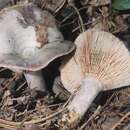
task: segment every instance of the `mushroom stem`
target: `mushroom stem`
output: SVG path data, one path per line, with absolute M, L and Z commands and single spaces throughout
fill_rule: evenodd
M 31 72 L 24 73 L 25 77 L 27 81 L 28 86 L 33 90 L 33 89 L 39 91 L 46 92 L 46 87 L 43 75 L 42 76 L 42 71 L 40 70 L 41 71 Z
M 86 77 L 83 82 L 80 89 L 77 92 L 74 96 L 71 102 L 69 103 L 67 107 L 69 111 L 69 122 L 72 123 L 75 121 L 77 121 L 77 120 L 82 118 L 82 117 L 85 113 L 91 104 L 92 102 L 98 94 L 103 88 L 102 83 L 101 85 L 100 81 L 93 77 Z

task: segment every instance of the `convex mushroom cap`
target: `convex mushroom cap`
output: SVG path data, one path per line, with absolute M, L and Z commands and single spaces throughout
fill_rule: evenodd
M 70 111 L 69 116 L 73 118 L 69 118 L 70 122 L 75 119 L 81 118 L 84 114 L 94 99 L 100 91 L 113 89 L 118 88 L 125 86 L 130 85 L 130 54 L 124 43 L 110 33 L 99 30 L 91 29 L 90 29 L 85 32 L 81 33 L 75 41 L 75 43 L 77 47 L 74 55 L 71 56 L 71 58 L 66 57 L 60 69 L 61 75 L 61 80 L 65 88 L 70 92 L 74 94 L 75 92 L 75 94 L 74 98 L 70 102 L 67 107 Z M 78 115 L 75 118 L 74 115 Z M 76 113 L 77 114 L 72 114 L 72 113 Z
M 10 7 L 5 9 L 0 12 L 0 66 L 9 68 L 15 71 L 28 71 L 30 72 L 26 74 L 33 75 L 33 77 L 40 74 L 38 71 L 47 66 L 50 62 L 59 57 L 67 54 L 71 52 L 75 48 L 73 43 L 66 41 L 65 42 L 62 35 L 58 29 L 56 25 L 55 18 L 47 11 L 43 11 L 41 10 L 37 7 L 32 4 L 25 4 L 23 5 L 19 5 Z M 37 74 L 32 73 L 32 72 L 36 72 Z M 40 82 L 43 80 L 39 81 Z

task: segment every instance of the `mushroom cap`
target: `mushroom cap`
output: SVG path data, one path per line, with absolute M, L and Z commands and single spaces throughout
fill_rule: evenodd
M 125 86 L 130 85 L 130 54 L 124 43 L 110 33 L 99 30 L 94 29 L 90 29 L 85 32 L 81 33 L 75 41 L 76 46 L 77 46 L 75 54 L 70 58 L 67 57 L 63 62 L 61 68 L 60 67 L 61 76 L 61 80 L 65 88 L 72 93 L 77 90 L 78 87 L 80 87 L 82 82 L 85 77 L 86 79 L 88 75 L 94 77 L 100 81 L 103 86 L 103 90 L 108 90 Z
M 39 8 L 31 4 L 27 4 L 25 5 L 19 5 L 8 8 L 5 9 L 0 12 L 0 66 L 2 67 L 6 67 L 15 70 L 21 70 L 36 71 L 41 69 L 47 66 L 50 62 L 54 60 L 54 59 L 67 54 L 74 50 L 75 46 L 71 42 L 65 41 L 62 35 L 57 28 L 56 23 L 54 18 L 49 12 L 40 10 Z

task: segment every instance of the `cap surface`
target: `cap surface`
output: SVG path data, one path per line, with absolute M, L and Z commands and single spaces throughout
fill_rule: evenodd
M 0 12 L 0 65 L 1 67 L 5 67 L 16 70 L 14 69 L 26 70 L 35 71 L 45 67 L 52 61 L 56 58 L 67 54 L 74 50 L 75 46 L 71 42 L 65 41 L 64 40 L 62 35 L 57 28 L 56 25 L 54 17 L 48 12 L 47 11 L 43 11 L 31 4 L 25 4 L 27 5 L 23 5 L 15 6 L 5 9 Z

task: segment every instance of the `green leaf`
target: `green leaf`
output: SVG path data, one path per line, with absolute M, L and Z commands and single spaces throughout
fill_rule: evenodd
M 117 10 L 126 10 L 130 9 L 130 0 L 113 0 L 112 3 L 112 8 L 116 9 Z

